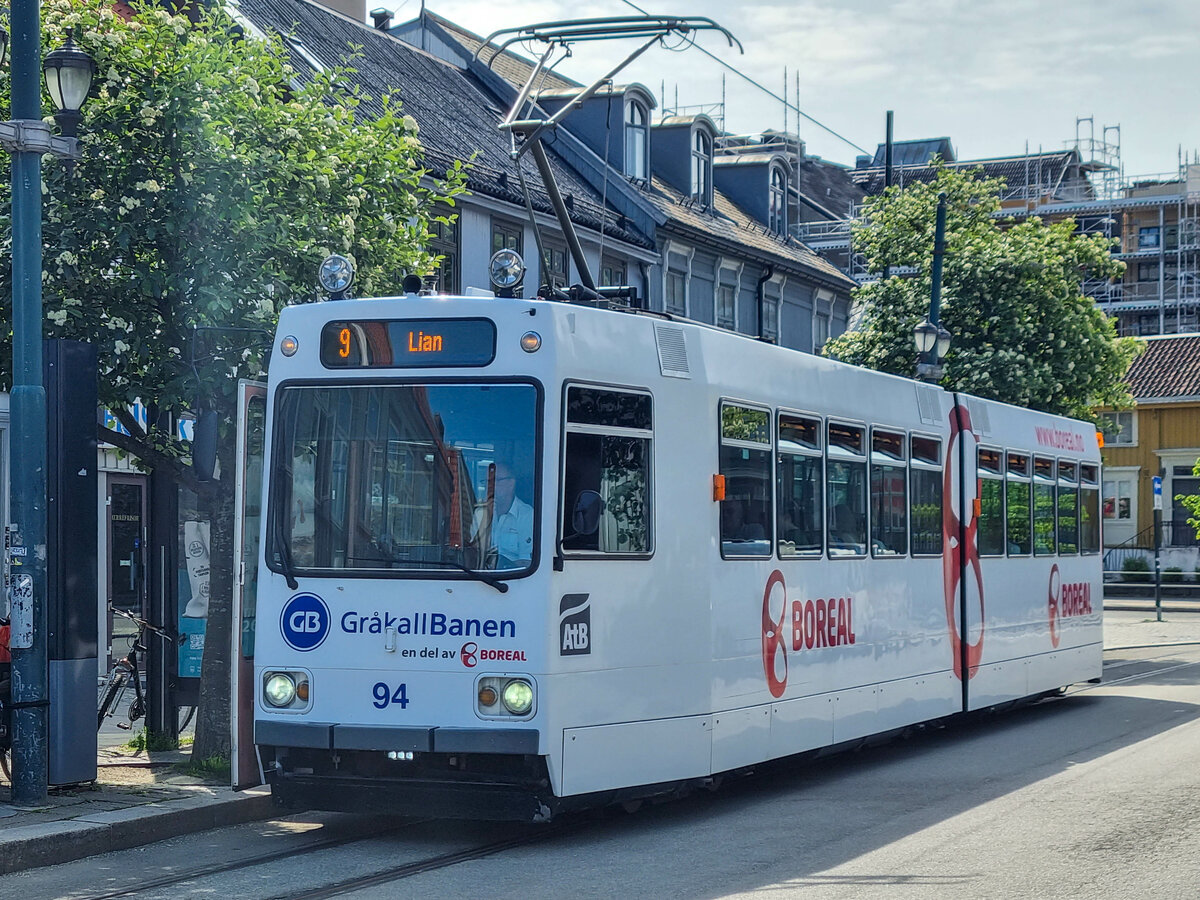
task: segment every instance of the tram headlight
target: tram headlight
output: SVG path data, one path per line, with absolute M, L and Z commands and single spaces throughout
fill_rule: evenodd
M 267 702 L 276 707 L 287 707 L 296 699 L 297 693 L 296 683 L 290 675 L 282 673 L 275 673 L 268 676 L 264 685 L 264 694 Z
M 534 694 L 532 686 L 529 682 L 521 679 L 515 679 L 508 682 L 505 686 L 502 693 L 502 701 L 506 709 L 515 716 L 522 716 L 528 714 L 533 707 Z
M 536 707 L 536 689 L 533 679 L 527 676 L 484 675 L 478 678 L 475 685 L 476 712 L 479 717 L 493 719 L 527 718 L 532 715 Z
M 507 249 L 502 249 L 492 256 L 489 263 L 489 276 L 492 283 L 496 288 L 503 290 L 513 288 L 522 281 L 525 271 L 525 265 L 522 258 L 515 250 Z

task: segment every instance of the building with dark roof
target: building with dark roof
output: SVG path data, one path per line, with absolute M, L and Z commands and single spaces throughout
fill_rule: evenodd
M 1187 525 L 1188 511 L 1174 499 L 1178 494 L 1200 494 L 1200 480 L 1192 472 L 1200 453 L 1200 333 L 1146 337 L 1144 351 L 1133 363 L 1124 380 L 1135 400 L 1133 409 L 1101 412 L 1105 435 L 1104 460 L 1104 540 L 1107 547 L 1152 547 L 1153 505 L 1152 478 L 1162 477 L 1164 544 L 1172 549 L 1164 566 L 1178 566 L 1190 574 L 1198 565 L 1196 530 Z
M 720 150 L 718 129 L 707 116 L 653 117 L 658 103 L 644 85 L 630 84 L 604 88 L 567 116 L 550 142 L 555 152 L 592 185 L 609 206 L 650 237 L 658 256 L 641 274 L 651 308 L 751 334 L 803 350 L 813 350 L 846 328 L 852 280 L 790 235 L 786 215 L 771 217 L 773 183 L 786 199 L 795 195 L 795 178 L 786 156 L 767 146 L 759 159 L 727 160 Z M 494 56 L 481 37 L 426 10 L 416 20 L 391 27 L 390 32 L 469 73 L 505 103 L 511 102 L 534 70 L 533 62 L 507 51 Z M 581 86 L 557 72 L 539 82 L 536 101 L 548 115 L 573 101 Z M 619 259 L 601 260 L 598 282 L 624 277 L 637 283 L 637 274 Z

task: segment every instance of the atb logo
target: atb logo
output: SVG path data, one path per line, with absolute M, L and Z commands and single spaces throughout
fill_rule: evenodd
M 284 606 L 280 621 L 282 636 L 288 645 L 297 651 L 310 651 L 320 646 L 329 633 L 331 619 L 329 611 L 324 601 L 317 595 L 310 593 L 301 593 L 292 597 Z
M 460 654 L 460 658 L 462 663 L 465 667 L 472 668 L 477 665 L 479 646 L 474 642 L 468 642 L 461 647 Z
M 590 612 L 589 593 L 565 594 L 560 601 L 560 656 L 590 654 Z
M 762 612 L 762 652 L 764 672 L 770 692 L 775 699 L 781 697 L 786 689 L 788 675 L 787 650 L 784 638 L 784 622 L 788 607 L 784 577 L 779 570 L 774 570 L 768 579 L 764 592 Z M 779 589 L 780 612 L 777 619 L 772 613 L 772 598 L 776 585 Z

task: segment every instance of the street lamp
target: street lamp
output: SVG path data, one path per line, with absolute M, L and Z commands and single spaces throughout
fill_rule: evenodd
M 11 574 L 13 772 L 11 797 L 15 805 L 34 806 L 45 802 L 48 793 L 47 598 L 46 558 L 47 526 L 46 462 L 47 422 L 42 353 L 42 156 L 49 153 L 71 162 L 79 158 L 79 143 L 73 131 L 95 67 L 69 38 L 59 57 L 63 64 L 49 65 L 54 54 L 47 54 L 47 81 L 54 80 L 56 113 L 74 113 L 59 125 L 73 133 L 56 136 L 42 119 L 39 0 L 12 0 L 10 22 L 14 38 L 11 65 L 11 119 L 0 124 L 0 143 L 12 156 L 11 227 L 12 283 L 12 388 L 10 396 L 10 470 L 13 561 L 22 561 Z
M 78 125 L 82 118 L 80 110 L 88 95 L 96 68 L 95 62 L 90 55 L 78 48 L 73 41 L 73 29 L 68 28 L 64 45 L 48 53 L 43 61 L 43 70 L 47 89 L 56 108 L 54 117 L 64 136 L 76 137 Z
M 914 344 L 921 355 L 916 368 L 918 377 L 924 380 L 937 382 L 945 374 L 941 362 L 949 348 L 952 336 L 939 322 L 939 311 L 941 296 L 942 267 L 945 245 L 946 192 L 940 192 L 938 198 L 935 232 L 935 244 L 932 264 L 930 308 L 927 318 L 914 327 Z

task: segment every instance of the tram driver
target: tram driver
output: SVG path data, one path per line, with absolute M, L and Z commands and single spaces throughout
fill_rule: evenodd
M 476 541 L 487 540 L 484 568 L 505 569 L 522 568 L 530 564 L 532 555 L 533 507 L 517 496 L 517 479 L 511 465 L 505 461 L 497 461 L 494 466 L 494 495 L 490 510 L 486 500 L 477 506 L 474 516 L 474 536 Z

